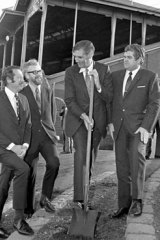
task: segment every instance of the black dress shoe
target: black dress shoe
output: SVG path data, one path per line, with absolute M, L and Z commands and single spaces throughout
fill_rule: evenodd
M 133 216 L 137 217 L 135 216 L 140 216 L 142 213 L 142 201 L 140 200 L 133 200 L 133 201 L 130 208 L 129 213 L 129 215 Z
M 26 209 L 24 210 L 25 218 L 26 219 L 27 219 L 31 218 L 35 211 L 32 209 Z
M 46 212 L 53 213 L 55 212 L 55 208 L 53 204 L 52 205 L 51 201 L 46 197 L 40 200 L 40 204 L 41 208 L 44 208 Z
M 126 214 L 128 214 L 129 208 L 119 208 L 117 211 L 110 215 L 111 218 L 121 218 L 122 217 Z
M 9 236 L 10 234 L 6 231 L 8 230 L 6 230 L 2 227 L 0 227 L 0 238 L 3 239 L 7 239 Z
M 33 235 L 34 233 L 33 229 L 32 229 L 24 219 L 20 219 L 19 221 L 14 223 L 13 225 L 14 229 L 18 231 L 20 233 L 18 234 L 27 235 Z

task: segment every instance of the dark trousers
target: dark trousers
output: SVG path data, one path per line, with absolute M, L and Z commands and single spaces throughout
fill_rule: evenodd
M 0 155 L 0 163 L 2 163 L 2 167 L 0 177 L 0 219 L 1 217 L 4 205 L 8 196 L 8 193 L 11 181 L 13 178 L 13 208 L 17 210 L 23 210 L 26 206 L 27 186 L 28 181 L 29 169 L 28 165 L 14 153 L 6 150 L 3 154 Z
M 124 207 L 129 207 L 132 199 L 142 199 L 143 197 L 143 191 L 145 176 L 145 159 L 146 145 L 141 142 L 139 134 L 131 134 L 123 124 L 120 130 L 117 138 L 115 141 L 116 166 L 117 170 L 118 186 L 118 204 L 119 208 Z
M 73 200 L 76 201 L 83 201 L 84 199 L 84 176 L 86 161 L 87 138 L 87 132 L 86 128 L 83 123 L 73 136 L 74 148 L 75 148 L 74 157 L 74 195 Z M 91 173 L 93 166 L 95 160 L 97 155 L 98 149 L 99 144 L 101 139 L 101 135 L 98 129 L 96 128 L 95 128 L 92 133 L 91 147 L 91 151 L 90 170 L 90 176 L 91 178 Z
M 35 200 L 34 198 L 35 190 L 35 186 L 37 170 L 37 166 L 38 156 L 40 152 L 46 163 L 46 169 L 43 180 L 42 185 L 42 194 L 48 198 L 49 199 L 51 199 L 52 194 L 55 181 L 58 174 L 60 162 L 59 164 L 59 158 L 57 148 L 55 144 L 51 141 L 47 135 L 45 135 L 45 137 L 40 136 L 38 141 L 38 138 L 37 141 L 37 145 L 34 146 L 34 152 L 30 151 L 28 153 L 26 157 L 25 156 L 25 160 L 28 164 L 30 168 L 30 173 L 28 181 L 28 188 L 27 193 L 28 191 L 27 200 L 27 210 L 30 211 L 34 210 L 35 206 L 34 205 Z

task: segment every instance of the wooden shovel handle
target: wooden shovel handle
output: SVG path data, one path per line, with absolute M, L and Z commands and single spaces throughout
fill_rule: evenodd
M 89 177 L 90 163 L 91 146 L 91 137 L 92 127 L 89 123 L 88 128 L 87 144 L 86 159 L 86 165 L 85 174 L 84 191 L 84 206 L 86 209 L 87 205 L 88 199 L 89 181 Z M 93 104 L 94 88 L 94 80 L 92 76 L 91 77 L 91 86 L 90 97 L 89 114 L 89 118 L 90 122 L 92 122 L 93 108 Z

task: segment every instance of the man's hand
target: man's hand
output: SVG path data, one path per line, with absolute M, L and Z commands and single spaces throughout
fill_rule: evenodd
M 27 147 L 22 145 L 14 145 L 11 150 L 12 151 L 19 157 L 22 159 L 23 159 L 26 153 L 27 149 Z
M 91 70 L 93 71 L 89 71 L 89 75 L 93 76 L 94 82 L 97 89 L 97 90 L 101 90 L 101 85 L 99 79 L 99 75 L 96 69 Z
M 108 124 L 108 128 L 109 134 L 112 138 L 114 141 L 114 136 L 113 135 L 114 131 L 114 127 L 113 123 L 109 123 L 111 124 Z
M 142 127 L 139 127 L 135 133 L 136 134 L 140 133 L 140 140 L 145 144 L 147 144 L 148 140 L 149 140 L 150 134 L 147 130 Z
M 90 121 L 88 115 L 87 117 L 86 113 L 84 113 L 81 115 L 81 119 L 83 119 L 86 129 L 88 130 L 89 124 L 93 129 L 94 122 L 93 118 L 92 121 Z

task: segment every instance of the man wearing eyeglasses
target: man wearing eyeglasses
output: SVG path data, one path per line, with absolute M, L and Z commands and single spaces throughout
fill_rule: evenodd
M 20 92 L 27 97 L 29 104 L 31 112 L 32 129 L 31 138 L 31 143 L 26 156 L 25 160 L 30 167 L 30 173 L 28 187 L 27 207 L 25 211 L 27 218 L 31 217 L 35 210 L 34 201 L 35 184 L 36 178 L 37 164 L 37 160 L 40 152 L 46 162 L 46 171 L 43 179 L 42 188 L 42 192 L 40 200 L 40 206 L 48 212 L 53 213 L 55 210 L 54 206 L 51 202 L 51 199 L 54 185 L 59 169 L 59 158 L 56 145 L 57 139 L 54 123 L 56 118 L 56 105 L 54 93 L 53 89 L 51 89 L 47 81 L 44 76 L 43 71 L 40 66 L 36 59 L 31 59 L 23 65 L 22 69 L 24 74 L 25 79 L 29 84 Z

